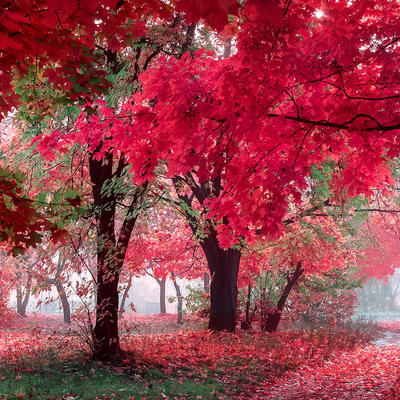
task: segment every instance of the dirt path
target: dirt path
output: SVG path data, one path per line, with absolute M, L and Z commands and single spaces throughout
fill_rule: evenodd
M 293 400 L 310 399 L 351 400 L 400 399 L 400 392 L 394 396 L 389 396 L 390 390 L 400 373 L 400 348 L 397 336 L 397 344 L 385 345 L 373 345 L 351 352 L 343 353 L 314 367 L 304 367 L 294 372 L 289 373 L 255 396 L 253 400 L 263 399 L 268 400 Z

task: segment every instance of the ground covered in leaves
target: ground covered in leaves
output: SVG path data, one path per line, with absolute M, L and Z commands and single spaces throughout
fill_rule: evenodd
M 384 334 L 371 325 L 356 324 L 343 327 L 332 326 L 318 329 L 296 330 L 267 334 L 259 332 L 242 332 L 235 334 L 214 334 L 207 331 L 176 330 L 174 315 L 130 317 L 123 322 L 122 345 L 126 353 L 118 363 L 104 364 L 92 361 L 76 325 L 63 324 L 59 318 L 42 315 L 31 315 L 24 319 L 17 320 L 0 329 L 0 399 L 56 399 L 60 400 L 95 399 L 256 399 L 343 399 L 379 399 L 394 400 L 400 397 L 400 322 L 383 323 Z

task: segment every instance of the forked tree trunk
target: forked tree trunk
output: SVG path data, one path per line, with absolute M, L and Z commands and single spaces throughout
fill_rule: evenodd
M 59 258 L 56 273 L 54 278 L 49 278 L 46 280 L 48 284 L 55 285 L 60 299 L 63 311 L 63 316 L 64 322 L 69 323 L 71 322 L 71 316 L 70 305 L 64 287 L 62 280 L 61 274 L 64 269 L 65 265 L 65 259 L 61 259 L 61 257 L 59 254 Z
M 238 272 L 241 255 L 241 251 L 235 248 L 223 249 L 220 245 L 217 237 L 217 233 L 211 223 L 208 223 L 204 230 L 208 234 L 200 243 L 206 257 L 210 273 L 211 282 L 210 289 L 210 299 L 211 303 L 210 312 L 209 329 L 215 331 L 235 331 L 236 323 L 237 297 L 237 282 Z M 179 177 L 174 177 L 173 182 L 179 199 L 185 203 L 188 207 L 191 207 L 194 195 L 202 206 L 209 195 L 218 197 L 221 190 L 221 178 L 217 177 L 212 183 L 198 184 L 194 179 L 190 173 L 185 178 Z M 195 236 L 202 223 L 190 212 L 185 209 L 183 211 L 189 225 Z M 182 194 L 180 188 L 182 182 L 186 183 L 193 193 L 190 197 L 186 194 Z M 210 187 L 214 190 L 212 194 L 210 191 Z
M 272 332 L 276 331 L 280 322 L 283 309 L 286 303 L 286 301 L 292 289 L 302 274 L 303 273 L 303 269 L 299 261 L 292 276 L 287 278 L 287 283 L 277 304 L 276 309 L 272 312 L 268 313 L 265 323 L 261 327 L 262 331 Z
M 160 314 L 164 315 L 165 313 L 166 315 L 166 278 L 159 278 L 155 276 L 153 272 L 149 272 L 149 270 L 145 270 L 145 273 L 151 277 L 156 281 L 159 286 L 159 300 Z M 154 265 L 154 261 L 150 260 L 149 264 L 150 268 L 150 270 L 152 270 Z
M 118 327 L 118 311 L 119 305 L 118 288 L 119 278 L 123 265 L 131 234 L 138 215 L 136 209 L 147 187 L 147 182 L 136 189 L 132 197 L 130 205 L 121 227 L 118 240 L 115 233 L 116 203 L 118 194 L 111 189 L 105 190 L 106 185 L 111 183 L 113 179 L 120 179 L 126 164 L 122 154 L 114 172 L 113 169 L 113 156 L 110 152 L 106 154 L 103 160 L 97 160 L 92 153 L 89 158 L 89 169 L 93 193 L 94 213 L 96 217 L 97 229 L 96 245 L 97 261 L 96 267 L 97 273 L 96 320 L 93 339 L 94 357 L 98 359 L 110 359 L 120 354 Z

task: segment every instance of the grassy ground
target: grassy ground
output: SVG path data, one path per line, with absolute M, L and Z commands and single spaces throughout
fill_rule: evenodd
M 176 376 L 164 374 L 160 370 L 142 369 L 139 375 L 135 369 L 113 369 L 92 361 L 80 362 L 74 362 L 51 364 L 32 370 L 12 370 L 8 368 L 0 368 L 0 398 L 6 400 L 26 399 L 39 400 L 62 399 L 66 400 L 91 399 L 182 399 L 224 399 L 227 398 L 220 393 L 222 389 L 221 384 L 214 379 L 199 376 L 195 379 L 187 380 L 178 380 Z
M 121 339 L 125 355 L 119 363 L 104 364 L 90 360 L 90 355 L 81 338 L 64 327 L 58 332 L 52 330 L 58 325 L 54 318 L 47 322 L 45 317 L 37 318 L 37 326 L 27 319 L 25 329 L 22 324 L 17 324 L 17 328 L 0 331 L 0 400 L 37 400 L 122 399 L 126 400 L 159 399 L 177 400 L 190 399 L 249 399 L 264 398 L 268 385 L 290 372 L 305 366 L 310 367 L 330 359 L 331 355 L 353 350 L 370 342 L 377 334 L 375 327 L 355 324 L 345 327 L 328 327 L 316 329 L 306 329 L 268 334 L 257 332 L 246 332 L 213 334 L 207 331 L 183 331 L 171 332 L 174 321 L 169 318 L 162 319 L 155 317 L 146 321 L 133 321 L 136 325 L 146 323 L 146 329 L 153 333 L 132 334 L 133 329 L 128 325 Z M 154 333 L 154 327 L 162 324 L 161 333 Z M 259 398 L 256 393 L 264 393 Z

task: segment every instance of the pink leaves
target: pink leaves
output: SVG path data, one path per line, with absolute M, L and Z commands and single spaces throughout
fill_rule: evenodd
M 210 378 L 218 380 L 224 389 L 225 397 L 237 399 L 269 400 L 294 399 L 371 400 L 380 399 L 395 400 L 398 387 L 397 367 L 400 363 L 400 351 L 398 346 L 383 346 L 365 345 L 365 331 L 356 333 L 335 326 L 321 331 L 287 332 L 264 334 L 258 332 L 233 334 L 204 331 L 191 332 L 182 330 L 170 333 L 126 334 L 120 339 L 125 353 L 121 365 L 114 368 L 121 372 L 130 367 L 139 373 L 157 368 L 170 375 L 174 382 L 184 379 Z M 74 337 L 65 333 L 66 326 L 61 326 L 59 317 L 36 314 L 20 320 L 10 331 L 0 331 L 0 361 L 10 363 L 23 363 L 29 360 L 26 371 L 34 365 L 35 357 L 48 349 L 54 349 L 61 360 L 75 357 L 80 361 L 86 349 Z M 146 325 L 146 331 L 165 330 L 167 326 L 172 327 L 176 315 L 161 315 L 144 316 L 137 315 L 126 318 L 127 325 Z M 37 363 L 44 358 L 38 357 Z
M 335 327 L 317 332 L 283 332 L 274 334 L 242 333 L 234 335 L 224 333 L 214 334 L 207 332 L 186 332 L 180 331 L 173 334 L 151 335 L 140 335 L 126 338 L 125 344 L 126 348 L 136 350 L 135 354 L 146 364 L 162 365 L 163 370 L 167 373 L 178 373 L 182 369 L 188 369 L 199 372 L 203 371 L 212 376 L 214 369 L 218 371 L 216 377 L 221 381 L 232 398 L 273 399 L 306 399 L 311 397 L 342 400 L 359 399 L 375 399 L 394 382 L 393 366 L 399 364 L 400 352 L 395 346 L 380 348 L 373 346 L 363 347 L 363 332 L 355 339 L 354 333 Z M 237 381 L 240 374 L 242 381 Z
M 397 346 L 379 347 L 370 346 L 346 353 L 340 353 L 331 360 L 314 366 L 304 366 L 298 371 L 289 374 L 271 387 L 266 399 L 292 398 L 301 399 L 306 399 L 310 397 L 342 400 L 371 399 L 384 398 L 384 394 L 393 384 L 396 378 L 393 374 L 393 366 L 398 365 L 400 361 L 400 352 Z

